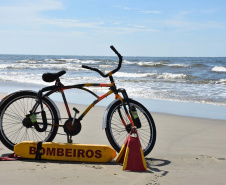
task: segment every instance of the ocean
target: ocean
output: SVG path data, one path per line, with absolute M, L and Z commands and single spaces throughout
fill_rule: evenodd
M 211 105 L 218 109 L 225 109 L 226 105 L 226 57 L 123 57 L 123 61 L 121 70 L 113 75 L 118 88 L 125 88 L 129 96 L 135 99 L 141 99 L 145 102 L 147 100 L 152 100 L 155 102 L 160 102 L 165 101 L 175 103 L 192 103 L 204 105 Z M 109 83 L 109 78 L 103 78 L 96 72 L 83 69 L 80 65 L 89 65 L 87 66 L 98 68 L 105 73 L 115 68 L 118 63 L 118 58 L 109 56 L 71 56 L 49 55 L 6 55 L 0 54 L 0 85 L 5 88 L 0 91 L 2 92 L 9 91 L 9 89 L 15 87 L 20 89 L 27 88 L 31 88 L 37 90 L 42 87 L 53 84 L 42 81 L 42 74 L 48 72 L 57 72 L 64 69 L 67 73 L 60 79 L 64 85 L 69 85 L 87 83 Z M 108 89 L 95 87 L 90 89 L 99 94 L 103 94 Z M 76 96 L 69 101 L 76 101 Z

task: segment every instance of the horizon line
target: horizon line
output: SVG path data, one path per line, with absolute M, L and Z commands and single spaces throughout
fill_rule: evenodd
M 0 52 L 0 55 L 28 55 L 32 56 L 36 55 L 41 56 L 84 56 L 88 57 L 86 56 L 95 57 L 118 57 L 114 55 L 86 55 L 70 54 L 1 54 Z M 163 57 L 167 57 L 171 58 L 169 57 L 174 58 L 172 57 L 178 58 L 176 57 L 180 58 L 178 57 L 189 58 L 198 58 L 202 57 L 205 58 L 203 57 L 208 58 L 226 58 L 226 56 L 143 56 L 139 55 L 129 56 L 121 55 L 124 57 L 160 57 L 158 58 Z

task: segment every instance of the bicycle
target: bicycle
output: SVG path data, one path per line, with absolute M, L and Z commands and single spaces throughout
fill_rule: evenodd
M 3 98 L 0 104 L 0 139 L 5 146 L 11 150 L 14 150 L 14 145 L 24 140 L 28 140 L 49 142 L 53 141 L 58 131 L 58 127 L 63 127 L 68 143 L 72 143 L 72 136 L 78 135 L 81 130 L 81 121 L 91 108 L 106 97 L 114 93 L 115 95 L 115 99 L 107 108 L 104 113 L 103 126 L 105 129 L 106 135 L 110 143 L 115 150 L 119 152 L 127 136 L 131 131 L 132 129 L 136 130 L 139 136 L 144 155 L 147 156 L 154 147 L 156 139 L 156 130 L 154 121 L 149 111 L 140 103 L 128 97 L 126 90 L 122 88 L 117 89 L 112 75 L 118 71 L 121 67 L 123 58 L 113 46 L 109 46 L 119 58 L 119 62 L 117 68 L 105 74 L 97 68 L 92 68 L 88 66 L 82 65 L 83 68 L 97 72 L 104 78 L 109 77 L 110 83 L 90 83 L 65 86 L 60 82 L 60 77 L 64 75 L 67 71 L 60 71 L 56 73 L 44 73 L 42 79 L 46 82 L 55 82 L 55 85 L 45 87 L 37 92 L 26 90 L 14 92 Z M 73 89 L 73 88 L 83 90 L 91 94 L 96 97 L 96 100 L 88 106 L 84 112 L 78 117 L 79 111 L 74 107 L 74 116 L 72 117 L 64 92 L 64 90 Z M 60 92 L 64 102 L 68 118 L 61 118 L 60 113 L 56 105 L 49 97 L 52 93 Z M 99 96 L 85 87 L 92 87 L 90 86 L 101 87 L 108 87 L 109 91 L 101 96 Z M 63 119 L 67 119 L 63 125 L 59 125 L 59 121 Z

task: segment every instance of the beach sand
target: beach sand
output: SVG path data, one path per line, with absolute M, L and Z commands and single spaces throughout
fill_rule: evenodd
M 154 149 L 146 158 L 148 172 L 138 172 L 122 171 L 122 166 L 113 161 L 108 163 L 87 163 L 75 162 L 26 160 L 18 161 L 0 161 L 0 180 L 1 184 L 13 185 L 16 184 L 26 185 L 35 184 L 44 184 L 48 185 L 53 184 L 95 184 L 102 185 L 107 184 L 111 185 L 120 184 L 127 185 L 135 184 L 140 185 L 163 184 L 171 184 L 176 185 L 187 184 L 203 184 L 207 185 L 226 184 L 226 120 L 216 120 L 170 115 L 166 114 L 152 113 L 156 125 L 157 133 L 157 140 Z M 74 143 L 106 144 L 110 146 L 102 126 L 102 120 L 105 107 L 94 107 L 82 121 L 82 129 L 79 135 L 72 138 Z M 0 156 L 4 156 L 12 152 L 5 147 L 1 142 L 0 144 Z M 54 141 L 59 142 L 66 142 L 66 136 L 57 135 Z M 79 105 L 75 105 L 80 111 L 84 110 L 85 106 Z M 64 108 L 62 103 L 56 103 L 61 111 Z M 61 116 L 66 118 L 66 112 L 62 111 Z M 0 98 L 4 97 L 4 93 L 0 93 Z M 74 105 L 70 104 L 71 110 Z M 62 134 L 63 129 L 59 129 Z

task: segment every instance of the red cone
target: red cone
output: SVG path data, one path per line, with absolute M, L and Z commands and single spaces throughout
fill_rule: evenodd
M 139 171 L 147 171 L 147 168 L 145 160 L 141 146 L 139 138 L 137 134 L 137 131 L 132 131 L 128 136 L 116 160 L 116 162 L 121 163 L 123 162 L 123 166 L 122 170 Z M 133 133 L 136 137 L 133 137 L 132 134 Z

